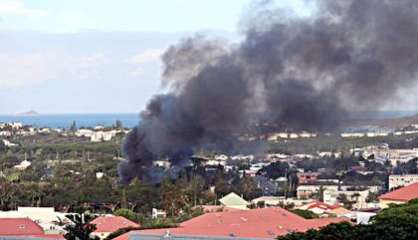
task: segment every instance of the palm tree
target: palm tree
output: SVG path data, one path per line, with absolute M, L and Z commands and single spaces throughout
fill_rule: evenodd
M 100 238 L 92 236 L 91 237 L 91 233 L 95 231 L 97 227 L 93 224 L 88 223 L 94 218 L 90 215 L 82 214 L 75 214 L 73 215 L 68 215 L 66 216 L 71 222 L 64 227 L 64 229 L 67 233 L 64 236 L 65 239 L 70 240 L 97 240 Z

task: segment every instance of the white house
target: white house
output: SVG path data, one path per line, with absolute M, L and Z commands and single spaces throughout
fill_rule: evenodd
M 90 137 L 90 141 L 93 142 L 109 141 L 114 137 L 116 136 L 117 132 L 116 130 L 113 130 L 109 131 L 99 131 L 93 132 L 93 133 Z
M 407 174 L 403 175 L 390 175 L 389 178 L 389 190 L 391 190 L 395 188 L 406 186 L 410 184 L 418 182 L 418 174 Z
M 164 210 L 156 209 L 157 208 L 152 208 L 152 218 L 165 218 L 167 214 Z
M 366 200 L 370 193 L 374 193 L 378 192 L 379 188 L 378 186 L 372 186 L 364 190 L 352 190 L 348 188 L 344 188 L 340 190 L 330 189 L 326 189 L 323 193 L 323 199 L 325 203 L 330 204 L 335 204 L 339 203 L 338 197 L 342 195 L 345 195 L 348 199 L 349 200 L 354 202 L 353 207 L 357 209 L 367 208 L 370 206 L 369 205 Z
M 0 218 L 28 218 L 40 225 L 46 234 L 63 234 L 64 232 L 63 227 L 59 225 L 60 220 L 63 224 L 71 222 L 66 217 L 67 213 L 55 212 L 54 208 L 42 207 L 18 207 L 17 211 L 0 211 Z
M 15 147 L 19 145 L 15 143 L 13 143 L 5 139 L 3 139 L 3 142 L 6 147 Z
M 76 136 L 79 137 L 86 137 L 90 138 L 94 133 L 94 131 L 89 129 L 78 129 L 75 133 Z
M 30 162 L 26 160 L 23 161 L 19 164 L 14 166 L 14 168 L 20 170 L 24 170 L 30 166 L 31 166 L 31 162 Z

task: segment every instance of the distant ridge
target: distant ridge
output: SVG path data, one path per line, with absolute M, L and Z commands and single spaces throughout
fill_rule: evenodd
M 39 113 L 33 110 L 30 110 L 30 111 L 19 113 L 15 115 L 22 116 L 34 116 L 39 115 Z
M 355 127 L 367 125 L 373 125 L 382 127 L 393 128 L 400 128 L 408 126 L 412 124 L 417 124 L 418 122 L 418 115 L 414 115 L 410 116 L 396 118 L 374 119 L 351 119 L 347 121 L 346 120 L 345 127 Z

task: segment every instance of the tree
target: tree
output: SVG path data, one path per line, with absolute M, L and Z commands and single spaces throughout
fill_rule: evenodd
M 19 191 L 19 188 L 18 188 L 12 183 L 3 178 L 0 178 L 0 208 L 1 210 L 6 211 L 10 210 L 16 206 L 17 205 L 16 200 L 17 202 L 17 191 Z
M 134 222 L 139 222 L 140 216 L 136 213 L 129 209 L 122 208 L 117 210 L 113 213 L 115 214 L 113 215 L 120 216 L 124 217 Z
M 97 240 L 100 238 L 91 236 L 91 233 L 95 231 L 97 227 L 93 224 L 88 223 L 94 218 L 92 216 L 84 214 L 75 214 L 73 215 L 68 215 L 66 216 L 71 222 L 64 227 L 64 229 L 67 233 L 64 236 L 65 239 L 70 240 Z
M 369 191 L 368 196 L 366 198 L 366 202 L 368 203 L 372 202 L 376 202 L 378 199 L 379 194 L 377 192 Z
M 238 193 L 242 194 L 245 199 L 251 199 L 259 196 L 260 191 L 258 188 L 256 183 L 253 178 L 245 177 L 241 179 L 240 180 L 238 186 Z
M 193 205 L 195 206 L 198 204 L 202 204 L 198 202 L 198 199 L 200 199 L 200 197 L 204 192 L 204 185 L 205 183 L 203 179 L 199 176 L 193 176 L 189 183 L 187 184 L 188 188 L 186 189 L 190 197 L 193 201 Z
M 352 209 L 353 205 L 353 202 L 349 200 L 346 194 L 339 194 L 337 198 L 337 200 L 343 204 L 345 208 L 350 209 Z
M 325 189 L 324 186 L 321 185 L 318 190 L 318 191 L 313 194 L 312 193 L 312 198 L 317 199 L 318 199 L 318 200 L 323 202 L 324 201 L 323 198 L 324 193 Z
M 116 128 L 119 129 L 123 129 L 123 125 L 122 121 L 118 120 L 116 120 L 115 125 Z
M 181 210 L 188 205 L 190 205 L 190 200 L 185 192 L 185 186 L 187 185 L 179 186 L 177 185 L 179 184 L 173 184 L 170 180 L 166 179 L 168 180 L 163 181 L 161 188 L 162 201 L 163 209 L 167 212 L 169 216 L 178 216 Z
M 3 141 L 1 139 L 0 142 L 0 152 L 4 152 L 6 149 L 6 147 Z
M 75 132 L 77 131 L 76 120 L 75 122 L 74 120 L 70 126 L 70 131 Z
M 306 219 L 312 219 L 319 218 L 319 216 L 311 211 L 307 210 L 297 209 L 293 209 L 295 210 L 291 210 L 291 212 L 295 213 L 295 214 L 300 216 Z

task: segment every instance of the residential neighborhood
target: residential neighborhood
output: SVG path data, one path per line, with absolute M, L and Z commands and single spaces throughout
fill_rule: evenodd
M 122 0 L 0 0 L 0 240 L 418 240 L 418 0 Z
M 245 239 L 272 239 L 293 232 L 304 232 L 310 229 L 320 229 L 328 225 L 348 222 L 355 225 L 372 224 L 372 217 L 393 204 L 405 204 L 418 197 L 416 188 L 418 181 L 417 148 L 398 148 L 405 136 L 396 141 L 381 142 L 381 136 L 375 137 L 375 143 L 345 148 L 343 142 L 340 148 L 293 150 L 299 142 L 331 138 L 346 139 L 332 134 L 318 136 L 305 133 L 298 138 L 291 134 L 287 140 L 282 132 L 274 144 L 282 146 L 292 139 L 287 151 L 277 151 L 246 153 L 203 153 L 193 156 L 191 161 L 179 174 L 179 179 L 164 180 L 166 172 L 173 168 L 172 162 L 167 157 L 154 162 L 155 170 L 165 184 L 163 188 L 142 183 L 121 188 L 117 186 L 117 173 L 113 169 L 124 157 L 117 148 L 130 129 L 118 127 L 102 127 L 57 129 L 37 128 L 18 123 L 1 124 L 4 154 L 1 175 L 2 180 L 0 221 L 4 221 L 4 226 L 11 226 L 9 231 L 0 232 L 0 236 L 5 239 L 23 238 L 28 239 L 65 239 L 77 224 L 89 226 L 89 237 L 101 239 L 158 239 L 169 236 L 173 238 L 193 239 L 200 237 L 215 239 L 219 237 Z M 16 187 L 21 189 L 25 186 L 36 186 L 29 200 L 21 201 L 12 201 L 13 194 L 22 194 L 6 189 Z M 63 183 L 61 178 L 73 180 L 78 186 L 66 194 L 53 186 L 70 189 L 71 182 Z M 158 194 L 149 200 L 136 200 L 137 195 L 144 199 L 148 194 Z M 38 185 L 28 178 L 27 174 L 37 176 Z M 81 200 L 84 194 L 91 195 L 90 200 Z M 184 186 L 188 186 L 184 193 L 176 195 Z M 100 188 L 89 188 L 89 184 L 104 186 Z M 81 143 L 75 151 L 73 143 Z M 71 204 L 69 197 L 78 204 Z M 15 156 L 12 162 L 10 156 Z

